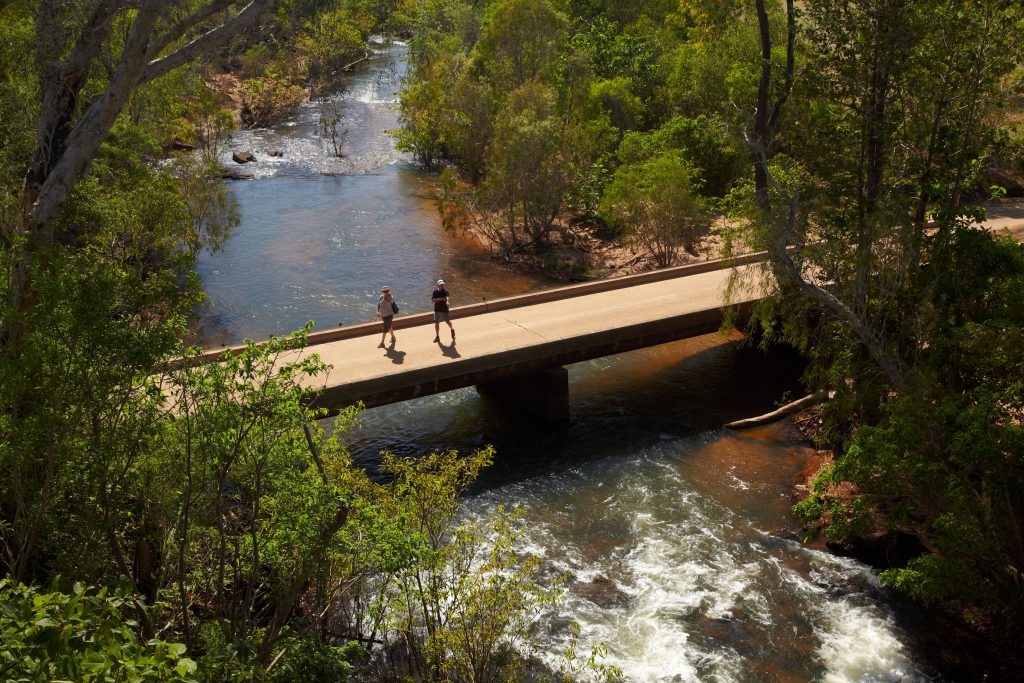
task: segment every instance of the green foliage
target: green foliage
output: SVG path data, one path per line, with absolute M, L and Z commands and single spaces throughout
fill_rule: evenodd
M 549 0 L 500 0 L 490 6 L 479 39 L 474 48 L 475 65 L 497 93 L 509 93 L 530 81 L 543 81 L 550 72 L 561 45 L 566 19 Z
M 524 244 L 536 247 L 547 245 L 550 232 L 572 182 L 575 166 L 573 143 L 576 134 L 557 114 L 555 92 L 549 87 L 534 83 L 528 83 L 509 95 L 508 102 L 495 121 L 495 133 L 485 179 L 481 186 L 481 192 L 486 206 L 501 215 L 506 229 L 505 243 L 514 248 Z
M 620 137 L 627 130 L 634 128 L 637 122 L 643 118 L 644 112 L 644 104 L 633 92 L 633 83 L 628 77 L 619 76 L 608 80 L 596 81 L 591 85 L 590 96 L 608 115 L 612 124 L 618 129 Z
M 594 17 L 606 18 L 611 21 L 624 25 L 632 24 L 643 18 L 659 22 L 676 7 L 678 0 L 654 0 L 641 3 L 624 0 L 568 0 L 566 4 L 572 16 L 585 18 Z
M 384 455 L 383 468 L 395 477 L 387 492 L 389 503 L 404 512 L 409 536 L 420 539 L 415 560 L 396 573 L 393 587 L 386 593 L 391 607 L 391 629 L 408 654 L 408 673 L 416 680 L 463 680 L 477 682 L 514 680 L 526 664 L 518 649 L 527 646 L 537 612 L 557 599 L 558 588 L 542 588 L 536 584 L 537 559 L 519 556 L 514 547 L 521 533 L 516 515 L 499 509 L 485 519 L 461 520 L 459 496 L 493 458 L 493 449 L 484 449 L 464 458 L 451 451 L 411 460 Z
M 158 408 L 144 378 L 159 361 L 178 346 L 196 290 L 180 290 L 183 262 L 151 249 L 156 245 L 130 232 L 123 234 L 112 230 L 89 250 L 61 250 L 52 256 L 50 269 L 34 273 L 38 300 L 24 318 L 30 329 L 16 362 L 8 362 L 0 376 L 0 395 L 4 408 L 1 462 L 17 477 L 4 483 L 4 495 L 17 495 L 26 504 L 13 516 L 3 538 L 7 558 L 20 558 L 13 568 L 20 576 L 39 576 L 57 570 L 77 577 L 102 568 L 108 555 L 95 549 L 104 543 L 102 533 L 108 501 L 96 498 L 97 482 L 128 466 L 138 457 L 137 429 L 144 429 Z M 14 405 L 29 405 L 32 410 L 13 411 Z M 107 486 L 118 487 L 121 482 L 107 480 Z M 140 193 L 140 206 L 148 199 Z
M 357 643 L 350 643 L 343 647 L 337 647 L 309 640 L 299 640 L 288 647 L 276 666 L 272 670 L 271 680 L 283 683 L 294 681 L 320 681 L 341 683 L 348 680 L 354 663 L 362 662 L 368 657 L 365 649 Z
M 136 632 L 139 625 L 130 615 L 144 608 L 135 596 L 126 591 L 91 590 L 76 582 L 70 595 L 56 591 L 47 593 L 4 579 L 0 581 L 0 675 L 6 681 L 32 683 L 57 680 L 72 680 L 86 683 L 110 681 L 194 683 L 197 679 L 195 662 L 185 656 L 185 645 L 154 639 L 141 643 Z
M 581 658 L 577 651 L 580 628 L 578 624 L 574 623 L 570 627 L 570 641 L 563 653 L 559 668 L 559 677 L 555 679 L 567 683 L 581 679 L 603 681 L 614 683 L 622 681 L 622 671 L 617 667 L 608 665 L 603 662 L 607 652 L 607 647 L 603 642 L 592 647 L 591 651 L 585 659 Z
M 694 170 L 676 155 L 664 154 L 644 163 L 622 165 L 607 188 L 598 213 L 614 227 L 621 230 L 648 252 L 659 267 L 673 265 L 677 258 L 678 249 L 695 250 L 701 238 L 707 233 L 710 223 L 703 203 L 696 193 L 700 182 Z
M 277 69 L 270 69 L 262 76 L 245 80 L 239 87 L 239 93 L 242 103 L 241 116 L 243 123 L 251 127 L 265 127 L 280 120 L 297 109 L 306 100 L 306 94 L 301 87 L 291 82 L 287 76 Z
M 465 179 L 480 189 L 463 207 L 476 216 L 473 221 L 503 257 L 520 248 L 545 249 L 568 207 L 593 219 L 619 163 L 639 164 L 673 150 L 703 180 L 693 188 L 712 197 L 722 197 L 742 174 L 747 158 L 734 134 L 744 123 L 736 114 L 736 100 L 753 101 L 750 77 L 758 65 L 756 30 L 742 11 L 731 12 L 745 21 L 740 29 L 721 28 L 727 46 L 678 43 L 667 22 L 678 20 L 676 3 L 572 2 L 557 6 L 545 0 L 501 0 L 476 9 L 463 0 L 437 0 L 421 3 L 418 21 L 422 29 L 413 41 L 414 70 L 401 95 L 402 130 L 395 133 L 400 148 L 414 153 L 427 168 L 452 161 Z M 686 50 L 702 51 L 701 84 L 676 80 L 669 89 L 662 84 Z M 678 97 L 692 85 L 713 86 L 723 91 L 695 104 L 689 117 L 671 118 Z M 623 162 L 616 149 L 628 139 L 630 147 Z M 666 121 L 663 128 L 646 139 L 640 134 Z
M 650 82 L 654 77 L 655 44 L 653 40 L 623 33 L 621 26 L 607 16 L 597 15 L 591 23 L 584 24 L 565 44 L 565 56 L 572 54 L 581 54 L 587 59 L 593 70 L 594 75 L 600 79 L 610 79 L 624 77 L 641 85 L 640 92 L 649 92 Z
M 582 25 L 566 42 L 561 59 L 558 77 L 560 89 L 566 92 L 585 85 L 591 79 L 608 82 L 619 82 L 618 90 L 626 90 L 635 101 L 632 106 L 632 117 L 619 126 L 620 132 L 647 121 L 646 105 L 655 93 L 657 78 L 655 70 L 657 43 L 650 38 L 624 34 L 619 25 L 605 17 L 598 15 L 593 21 Z M 578 63 L 584 65 L 585 71 L 581 73 Z
M 35 67 L 33 44 L 34 36 L 32 17 L 21 3 L 10 3 L 0 7 L 0 87 L 5 92 L 0 101 L 0 166 L 0 192 L 7 191 L 7 186 L 24 174 L 31 159 L 33 141 L 32 134 L 32 124 L 39 107 L 33 71 Z
M 1024 631 L 1020 618 L 1024 595 L 1019 578 L 1024 570 L 1019 524 L 1024 512 L 1024 433 L 1019 418 L 1024 392 L 1024 307 L 1018 294 L 1024 286 L 1024 248 L 1013 240 L 996 238 L 983 231 L 966 227 L 928 239 L 934 249 L 921 304 L 938 318 L 928 346 L 917 365 L 911 390 L 885 400 L 877 423 L 858 428 L 842 458 L 819 478 L 814 501 L 801 504 L 798 510 L 812 518 L 816 505 L 828 508 L 831 535 L 849 533 L 868 511 L 883 511 L 897 527 L 920 529 L 932 553 L 884 573 L 884 578 L 921 601 L 983 609 L 1018 634 Z M 857 485 L 863 494 L 848 501 L 830 500 L 826 485 L 849 481 Z
M 366 43 L 365 36 L 371 27 L 360 21 L 345 9 L 337 9 L 317 15 L 299 38 L 299 46 L 305 55 L 306 77 L 315 84 L 324 84 L 332 82 L 340 76 L 342 68 L 362 55 Z
M 702 114 L 695 118 L 675 117 L 650 133 L 631 132 L 623 140 L 618 152 L 620 164 L 636 164 L 666 153 L 678 153 L 681 158 L 693 167 L 703 181 L 701 188 L 702 194 L 711 197 L 720 197 L 726 194 L 734 181 L 748 168 L 747 159 L 734 136 L 730 134 L 726 122 L 716 116 L 707 116 Z
M 465 85 L 458 78 L 462 56 L 452 42 L 431 47 L 430 57 L 423 56 L 416 62 L 417 78 L 403 87 L 401 94 L 401 129 L 392 132 L 398 149 L 414 153 L 421 164 L 432 169 L 443 157 L 457 155 L 460 150 L 471 149 L 473 144 L 467 141 L 476 136 L 480 136 L 480 132 L 458 126 L 453 118 L 449 96 Z
M 745 124 L 754 103 L 760 58 L 756 24 L 746 12 L 739 12 L 723 26 L 711 26 L 697 30 L 690 28 L 691 40 L 681 43 L 665 53 L 659 63 L 661 77 L 666 85 L 660 93 L 665 107 L 671 112 L 688 117 L 716 114 L 737 128 Z M 775 45 L 783 44 L 776 40 Z

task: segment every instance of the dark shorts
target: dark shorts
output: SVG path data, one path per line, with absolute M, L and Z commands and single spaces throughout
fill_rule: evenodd
M 446 322 L 450 322 L 450 315 L 448 311 L 434 311 L 434 323 Z
M 383 332 L 387 332 L 391 330 L 394 316 L 392 315 L 382 317 L 383 327 Z

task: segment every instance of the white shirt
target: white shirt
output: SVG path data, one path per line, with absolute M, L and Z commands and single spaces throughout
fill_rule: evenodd
M 392 304 L 393 298 L 389 300 L 385 300 L 384 296 L 381 294 L 377 306 L 377 312 L 382 318 L 385 317 L 394 315 Z

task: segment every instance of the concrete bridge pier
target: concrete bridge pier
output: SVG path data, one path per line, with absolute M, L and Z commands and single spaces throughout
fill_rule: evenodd
M 509 411 L 548 422 L 557 422 L 569 420 L 568 370 L 563 367 L 555 367 L 523 374 L 500 380 L 477 384 L 477 391 L 481 396 L 493 401 Z

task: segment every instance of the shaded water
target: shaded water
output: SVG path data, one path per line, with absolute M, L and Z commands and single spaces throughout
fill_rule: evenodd
M 543 658 L 554 663 L 565 644 L 565 623 L 581 623 L 580 652 L 601 641 L 629 681 L 870 681 L 925 680 L 914 646 L 872 570 L 776 535 L 777 530 L 795 528 L 788 491 L 807 454 L 805 446 L 782 425 L 734 434 L 718 428 L 724 422 L 765 411 L 798 388 L 799 360 L 778 352 L 769 358 L 740 347 L 738 336 L 711 335 L 570 366 L 571 421 L 555 428 L 502 414 L 470 388 L 369 410 L 349 441 L 355 460 L 373 471 L 382 449 L 407 456 L 450 447 L 465 451 L 493 443 L 498 457 L 468 500 L 469 515 L 483 515 L 496 506 L 522 507 L 527 526 L 524 543 L 542 559 L 546 571 L 569 574 L 568 591 L 558 611 L 543 618 Z M 427 310 L 432 281 L 445 277 L 456 304 L 522 292 L 548 284 L 542 278 L 508 273 L 451 239 L 441 229 L 430 195 L 431 180 L 395 151 L 384 130 L 398 126 L 393 95 L 404 66 L 404 48 L 399 44 L 362 68 L 342 95 L 306 106 L 293 122 L 273 130 L 240 133 L 232 148 L 252 149 L 261 161 L 245 169 L 258 179 L 232 183 L 243 221 L 220 253 L 204 255 L 199 267 L 212 303 L 201 317 L 200 332 L 208 345 L 289 332 L 312 318 L 322 327 L 371 319 L 380 284 L 390 284 L 406 311 Z M 348 131 L 341 160 L 317 133 L 324 108 Z M 265 156 L 272 148 L 284 151 L 282 160 Z

